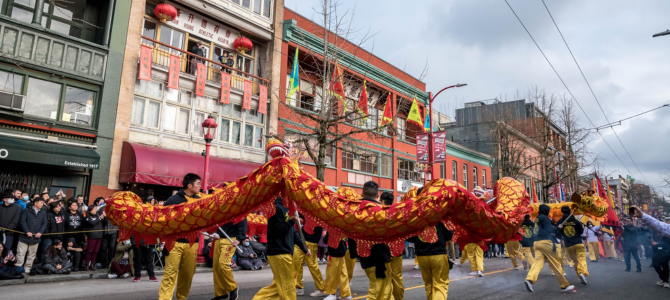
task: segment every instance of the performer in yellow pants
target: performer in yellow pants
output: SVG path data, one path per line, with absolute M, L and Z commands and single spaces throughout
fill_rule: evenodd
M 301 251 L 297 245 L 295 245 L 293 255 L 293 265 L 296 283 L 295 286 L 298 294 L 304 294 L 303 287 L 303 264 L 305 261 L 312 277 L 313 278 L 316 290 L 314 295 L 325 296 L 325 294 L 316 292 L 321 291 L 322 293 L 325 287 L 323 278 L 318 264 L 316 255 L 306 256 L 304 252 Z M 318 244 L 309 242 L 305 242 L 312 253 L 317 253 L 318 248 Z
M 560 231 L 556 236 L 560 236 L 564 245 L 563 249 L 565 258 L 570 262 L 570 261 L 574 262 L 574 266 L 577 276 L 581 281 L 585 286 L 587 283 L 586 279 L 589 275 L 586 263 L 585 248 L 582 242 L 582 235 L 584 232 L 584 227 L 581 222 L 571 215 L 571 210 L 567 206 L 560 209 L 564 216 L 558 220 L 557 226 Z
M 520 229 L 523 229 L 523 233 L 522 238 L 520 242 L 521 249 L 521 253 L 525 260 L 521 259 L 524 266 L 524 270 L 528 269 L 533 265 L 535 260 L 532 249 L 534 241 L 533 236 L 533 229 L 535 225 L 530 219 L 530 215 L 526 214 L 523 222 Z
M 589 256 L 591 261 L 597 261 L 599 257 L 600 247 L 599 242 L 597 241 L 593 242 L 588 242 L 588 246 Z
M 475 243 L 468 243 L 464 248 L 461 260 L 461 264 L 465 262 L 465 259 L 469 259 L 472 272 L 469 275 L 473 276 L 478 275 L 482 276 L 484 270 L 483 261 L 483 251 L 479 245 Z
M 576 273 L 578 277 L 582 274 L 588 278 L 589 274 L 586 261 L 586 252 L 583 244 L 577 244 L 567 248 L 567 253 L 570 258 L 575 262 L 574 266 Z
M 403 260 L 402 255 L 400 256 L 391 258 L 392 278 L 393 293 L 394 300 L 404 300 L 404 286 L 402 274 L 402 268 Z
M 612 258 L 613 260 L 616 256 L 616 253 L 614 243 L 614 241 L 604 241 L 604 250 L 607 257 L 608 258 Z
M 562 252 L 563 261 L 563 265 L 564 267 L 567 263 L 567 266 L 572 267 L 574 267 L 574 262 L 570 255 L 567 253 L 568 249 L 566 248 L 569 248 L 565 246 L 565 241 L 563 241 L 561 246 Z
M 189 294 L 193 276 L 195 272 L 198 245 L 196 242 L 192 245 L 186 242 L 176 242 L 170 253 L 166 258 L 166 262 L 163 276 L 161 282 L 159 293 L 159 300 L 172 300 L 174 291 L 176 285 L 177 290 L 176 297 L 179 300 L 187 299 Z
M 447 243 L 447 247 L 448 255 L 451 260 L 455 260 L 456 259 L 456 255 L 454 242 L 453 240 L 449 240 Z
M 282 254 L 280 255 L 276 255 L 268 256 L 268 260 L 274 277 L 271 285 L 265 287 L 258 291 L 252 300 L 296 300 L 297 297 L 295 293 L 295 278 L 292 271 L 287 271 L 292 269 L 292 256 L 289 254 Z
M 392 281 L 392 267 L 390 262 L 384 264 L 386 269 L 384 273 L 385 278 L 377 278 L 376 273 L 376 267 L 372 267 L 364 269 L 365 272 L 369 280 L 369 287 L 368 294 L 366 300 L 385 300 L 392 299 L 392 292 L 393 288 Z
M 518 256 L 523 263 L 523 256 L 520 256 L 519 250 L 521 246 L 518 240 L 509 240 L 505 245 L 506 250 L 509 257 L 512 262 L 514 268 L 520 271 L 520 267 L 517 262 L 517 258 Z M 520 235 L 519 238 L 521 238 Z
M 345 262 L 345 265 L 347 269 L 347 273 L 348 275 L 349 281 L 351 281 L 353 277 L 353 273 L 356 262 L 357 256 L 352 257 L 352 248 L 351 250 L 352 241 L 350 238 L 348 242 L 350 249 L 348 249 L 346 254 L 344 258 Z
M 351 292 L 349 284 L 349 279 L 344 261 L 344 257 L 333 257 L 331 254 L 328 258 L 328 262 L 326 270 L 326 277 L 324 293 L 331 296 L 328 296 L 332 298 L 337 299 L 335 296 L 339 285 L 341 299 L 351 299 Z
M 213 276 L 214 288 L 216 297 L 213 299 L 226 299 L 232 291 L 236 299 L 237 291 L 237 284 L 233 276 L 232 270 L 230 266 L 232 258 L 236 251 L 236 247 L 225 237 L 217 240 L 214 246 L 213 265 Z M 235 243 L 236 241 L 236 237 L 231 237 Z
M 531 247 L 523 247 L 522 246 L 521 251 L 524 257 L 528 263 L 529 267 L 533 265 L 535 260 L 533 255 Z
M 449 281 L 449 264 L 447 254 L 441 255 L 419 256 L 420 263 L 423 267 L 421 268 L 422 278 L 425 284 L 426 298 L 430 300 L 446 300 L 447 298 Z

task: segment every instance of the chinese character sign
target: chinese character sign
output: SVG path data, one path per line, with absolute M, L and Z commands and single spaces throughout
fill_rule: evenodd
M 206 74 L 206 67 L 203 63 L 199 63 L 197 64 L 196 85 L 196 95 L 199 96 L 203 97 L 204 95 L 205 86 Z
M 151 80 L 152 57 L 152 48 L 142 44 L 140 53 L 139 74 L 139 80 Z
M 416 142 L 417 162 L 420 163 L 428 163 L 429 161 L 429 151 L 428 147 L 429 139 L 429 135 L 425 133 L 421 134 L 417 134 L 416 137 Z
M 260 86 L 259 84 L 259 103 L 258 112 L 262 114 L 266 114 L 267 106 L 267 86 L 261 84 Z
M 432 133 L 432 146 L 433 162 L 439 163 L 446 162 L 446 131 L 440 131 Z
M 246 110 L 250 110 L 251 109 L 252 89 L 252 82 L 247 80 L 244 81 L 243 95 L 243 99 L 242 108 Z
M 179 77 L 181 65 L 180 62 L 180 57 L 175 55 L 171 55 L 170 57 L 170 61 L 168 79 L 167 87 L 169 88 L 178 90 L 179 88 Z
M 230 74 L 229 74 L 225 72 L 221 72 L 221 97 L 220 102 L 224 104 L 229 104 L 230 102 L 230 90 L 231 78 Z

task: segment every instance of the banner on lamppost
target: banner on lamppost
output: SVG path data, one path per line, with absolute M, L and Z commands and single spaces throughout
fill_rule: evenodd
M 446 141 L 446 131 L 438 131 L 432 133 L 432 148 L 433 162 L 438 163 L 446 162 L 446 152 L 447 148 Z
M 144 80 L 151 81 L 152 61 L 152 48 L 146 45 L 141 45 L 140 59 L 139 72 L 139 79 Z
M 180 57 L 176 55 L 171 55 L 170 58 L 169 72 L 168 77 L 167 88 L 169 88 L 177 90 L 179 89 L 179 78 L 180 70 L 181 66 Z
M 242 108 L 246 110 L 251 110 L 252 94 L 252 82 L 247 80 L 244 81 L 243 92 L 243 97 Z
M 206 76 L 206 67 L 205 65 L 201 63 L 197 63 L 196 85 L 196 95 L 202 97 L 204 97 L 205 84 Z
M 420 163 L 425 164 L 429 162 L 429 134 L 425 133 L 421 133 L 423 134 L 417 134 L 416 137 L 416 142 L 417 162 Z
M 229 104 L 230 102 L 230 95 L 231 81 L 231 75 L 225 72 L 221 72 L 221 97 L 220 102 L 224 104 Z
M 263 85 L 264 84 L 259 84 L 259 103 L 258 112 L 265 115 L 266 114 L 267 106 L 267 86 Z

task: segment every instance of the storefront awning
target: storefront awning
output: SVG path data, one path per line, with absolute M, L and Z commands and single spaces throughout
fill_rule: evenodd
M 199 154 L 124 142 L 123 145 L 119 178 L 119 183 L 141 183 L 177 187 L 181 187 L 183 178 L 188 173 L 194 173 L 204 177 L 204 157 Z M 261 166 L 261 164 L 240 161 L 216 157 L 210 157 L 209 174 L 210 172 L 209 187 L 221 187 L 223 183 L 233 181 L 250 173 Z
M 74 167 L 94 169 L 99 169 L 100 156 L 93 149 L 70 146 L 46 142 L 34 141 L 15 138 L 0 137 L 0 161 L 5 160 L 19 161 L 33 163 L 70 167 Z

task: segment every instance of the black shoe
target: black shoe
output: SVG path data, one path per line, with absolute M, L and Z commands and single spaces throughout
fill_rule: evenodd
M 628 268 L 624 270 L 627 272 L 630 272 L 630 268 Z
M 210 300 L 226 300 L 230 297 L 229 296 L 227 293 L 226 295 L 215 297 Z
M 229 300 L 237 300 L 238 298 L 238 296 L 239 286 L 234 289 L 236 290 L 231 291 L 229 294 Z
M 641 269 L 637 269 L 636 271 L 637 273 L 641 273 L 642 272 Z

